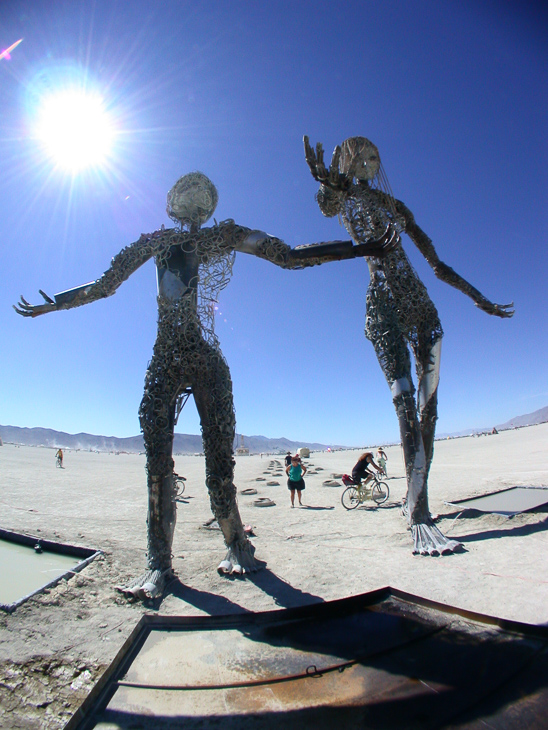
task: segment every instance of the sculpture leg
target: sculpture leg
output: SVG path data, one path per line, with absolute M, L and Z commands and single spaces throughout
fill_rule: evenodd
M 256 570 L 260 567 L 254 557 L 255 548 L 245 534 L 236 499 L 236 488 L 233 482 L 234 463 L 233 450 L 235 431 L 235 418 L 232 394 L 232 385 L 228 366 L 221 353 L 217 348 L 204 343 L 205 359 L 205 366 L 201 369 L 192 385 L 196 405 L 201 421 L 204 451 L 206 462 L 206 482 L 209 493 L 212 511 L 223 533 L 228 552 L 218 569 L 220 573 L 241 574 Z
M 421 426 L 417 411 L 411 374 L 411 362 L 406 340 L 403 334 L 392 295 L 382 275 L 378 273 L 373 273 L 367 297 L 366 337 L 372 342 L 380 364 L 391 390 L 394 405 L 398 419 L 406 469 L 408 491 L 404 510 L 413 536 L 414 545 L 413 552 L 423 554 L 436 554 L 451 552 L 459 547 L 459 543 L 447 539 L 433 523 L 429 511 L 427 482 L 429 465 L 432 457 L 432 442 L 428 446 L 430 454 L 426 453 Z M 435 403 L 430 397 L 430 403 Z
M 148 570 L 127 586 L 118 589 L 128 597 L 143 599 L 160 595 L 172 567 L 172 544 L 176 520 L 176 507 L 173 474 L 174 463 L 172 457 L 175 410 L 176 383 L 181 381 L 176 372 L 170 371 L 170 377 L 166 378 L 166 362 L 155 354 L 146 375 L 144 394 L 139 411 L 140 424 L 143 433 L 147 460 L 146 466 L 148 495 L 147 533 L 148 543 L 147 560 Z
M 420 421 L 420 425 L 425 452 L 427 473 L 429 472 L 433 454 L 437 417 L 437 393 L 439 381 L 441 350 L 441 336 L 437 337 L 429 332 L 425 343 L 420 343 L 414 350 L 419 385 L 418 390 L 418 406 Z

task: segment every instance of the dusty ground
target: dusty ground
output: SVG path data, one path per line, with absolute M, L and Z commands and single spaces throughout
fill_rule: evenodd
M 439 529 L 464 543 L 466 552 L 442 558 L 412 556 L 410 536 L 399 510 L 406 489 L 400 447 L 387 449 L 390 499 L 383 507 L 365 506 L 349 513 L 339 504 L 342 488 L 322 485 L 334 475 L 350 472 L 358 452 L 312 453 L 303 509 L 291 509 L 284 476 L 275 477 L 281 457 L 237 456 L 236 481 L 239 490 L 253 487 L 276 502 L 274 507 L 253 507 L 254 496 L 238 496 L 243 520 L 254 527 L 257 556 L 268 562 L 266 568 L 245 581 L 219 577 L 215 568 L 224 555 L 221 533 L 202 527 L 211 515 L 204 485 L 204 465 L 201 457 L 177 457 L 176 470 L 187 478 L 184 500 L 180 502 L 174 547 L 176 578 L 162 601 L 128 605 L 113 588 L 143 571 L 146 546 L 146 494 L 143 456 L 67 452 L 63 471 L 55 468 L 53 450 L 6 445 L 0 449 L 0 528 L 103 550 L 103 555 L 79 574 L 27 602 L 10 615 L 0 614 L 0 726 L 7 728 L 63 728 L 101 673 L 105 670 L 144 611 L 175 615 L 218 614 L 288 607 L 362 593 L 386 585 L 469 610 L 537 624 L 548 624 L 547 512 L 539 511 L 508 518 L 491 514 L 466 513 L 457 519 L 458 511 L 444 502 L 491 492 L 508 486 L 548 486 L 548 423 L 492 436 L 438 441 L 430 481 L 431 512 L 440 515 Z M 267 486 L 266 481 L 279 481 L 279 486 Z

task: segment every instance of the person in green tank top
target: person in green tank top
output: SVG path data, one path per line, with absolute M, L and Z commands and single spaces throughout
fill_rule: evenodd
M 302 507 L 301 493 L 305 488 L 305 484 L 303 476 L 306 472 L 306 466 L 300 462 L 299 457 L 293 457 L 290 464 L 286 468 L 286 472 L 288 476 L 288 480 L 287 484 L 290 491 L 291 499 L 291 507 L 294 507 L 295 491 L 297 491 L 299 504 Z

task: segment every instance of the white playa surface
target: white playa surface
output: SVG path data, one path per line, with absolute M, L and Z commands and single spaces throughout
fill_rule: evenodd
M 217 614 L 277 609 L 360 594 L 386 585 L 464 609 L 534 624 L 548 624 L 548 509 L 513 516 L 460 512 L 446 503 L 515 486 L 548 487 L 548 423 L 493 435 L 437 441 L 430 479 L 430 507 L 442 532 L 463 542 L 466 552 L 437 558 L 413 556 L 410 534 L 399 510 L 406 490 L 400 446 L 387 447 L 390 500 L 377 509 L 372 502 L 348 513 L 339 502 L 343 488 L 322 485 L 335 474 L 350 473 L 360 451 L 314 453 L 304 462 L 309 466 L 302 508 L 291 509 L 285 476 L 273 476 L 277 463 L 283 464 L 283 456 L 237 456 L 235 482 L 238 489 L 257 488 L 257 496 L 238 495 L 243 522 L 253 526 L 256 556 L 267 563 L 266 568 L 246 579 L 221 578 L 215 570 L 225 553 L 221 532 L 202 527 L 211 516 L 204 480 L 204 457 L 176 456 L 176 471 L 187 478 L 184 501 L 180 502 L 173 551 L 176 577 L 162 601 L 128 605 L 114 589 L 142 572 L 145 565 L 147 499 L 143 456 L 65 452 L 65 469 L 55 468 L 54 450 L 6 445 L 0 448 L 0 528 L 100 550 L 105 554 L 77 575 L 25 603 L 10 615 L 0 614 L 0 726 L 12 728 L 62 728 L 111 661 L 144 611 L 173 615 Z M 270 497 L 276 505 L 260 508 L 252 505 L 256 497 Z

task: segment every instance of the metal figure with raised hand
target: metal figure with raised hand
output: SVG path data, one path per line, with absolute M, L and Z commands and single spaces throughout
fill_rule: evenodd
M 121 590 L 126 596 L 141 599 L 160 594 L 172 569 L 172 543 L 176 519 L 176 508 L 172 450 L 175 422 L 190 392 L 194 397 L 201 424 L 206 465 L 206 481 L 213 513 L 223 533 L 228 552 L 218 569 L 222 573 L 242 574 L 260 568 L 254 557 L 254 548 L 244 531 L 236 501 L 236 488 L 233 483 L 235 420 L 230 373 L 214 331 L 214 306 L 220 291 L 228 284 L 236 251 L 256 255 L 284 268 L 292 269 L 369 254 L 381 256 L 394 244 L 390 235 L 380 235 L 377 240 L 356 246 L 350 241 L 338 241 L 291 248 L 282 241 L 263 232 L 241 227 L 231 219 L 205 229 L 200 227 L 214 214 L 218 198 L 216 187 L 203 173 L 195 172 L 182 176 L 168 193 L 167 213 L 179 226 L 144 235 L 114 257 L 108 270 L 97 281 L 57 294 L 53 300 L 40 290 L 46 303 L 32 306 L 22 297 L 15 311 L 26 317 L 35 317 L 49 312 L 73 308 L 113 295 L 119 286 L 152 256 L 157 266 L 158 292 L 158 330 L 152 359 L 146 374 L 144 395 L 139 410 L 139 419 L 145 442 L 148 491 L 148 570 Z
M 313 176 L 320 184 L 316 202 L 326 217 L 340 215 L 347 230 L 355 242 L 362 245 L 375 238 L 389 226 L 396 232 L 396 244 L 385 257 L 367 256 L 370 279 L 366 300 L 366 336 L 372 343 L 391 392 L 398 419 L 406 469 L 407 493 L 404 508 L 413 536 L 413 552 L 430 555 L 453 552 L 461 546 L 458 542 L 446 538 L 433 523 L 428 504 L 427 480 L 432 459 L 437 415 L 437 392 L 439 376 L 442 329 L 438 314 L 423 283 L 419 279 L 401 245 L 400 233 L 405 232 L 425 258 L 438 278 L 469 296 L 479 308 L 489 314 L 504 318 L 513 316 L 513 304 L 499 305 L 491 302 L 453 270 L 439 259 L 431 240 L 416 223 L 410 210 L 392 195 L 382 167 L 377 147 L 364 137 L 351 137 L 335 148 L 329 168 L 325 167 L 322 144 L 317 144 L 315 151 L 304 136 L 305 157 Z M 413 352 L 418 383 L 417 400 L 412 379 L 409 346 Z

